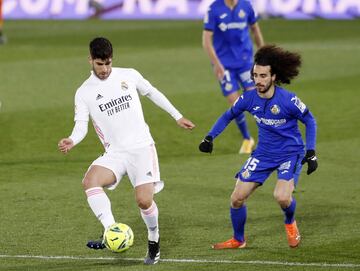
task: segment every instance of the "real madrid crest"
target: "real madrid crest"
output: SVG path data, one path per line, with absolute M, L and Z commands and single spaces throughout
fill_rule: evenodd
M 245 14 L 244 10 L 241 9 L 238 14 L 239 18 L 243 18 L 246 16 L 246 12 Z
M 270 109 L 271 113 L 275 115 L 279 114 L 280 113 L 280 109 L 278 105 L 274 104 L 276 105 L 272 105 Z
M 122 83 L 121 81 L 121 89 L 125 91 L 129 88 L 128 87 L 127 83 L 123 81 Z

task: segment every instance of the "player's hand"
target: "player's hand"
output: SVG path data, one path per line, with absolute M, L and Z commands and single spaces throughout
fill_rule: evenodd
M 177 124 L 181 127 L 185 129 L 193 130 L 191 129 L 195 128 L 195 126 L 191 121 L 187 119 L 182 117 L 182 119 L 181 117 L 178 121 L 177 119 Z
M 213 138 L 210 136 L 206 136 L 202 141 L 199 146 L 199 150 L 202 152 L 209 153 L 211 153 L 213 149 Z
M 306 153 L 305 157 L 302 159 L 301 163 L 302 165 L 306 163 L 308 163 L 307 175 L 309 175 L 317 169 L 318 165 L 317 158 L 315 152 L 315 150 L 307 150 Z
M 64 138 L 60 140 L 58 144 L 58 148 L 61 152 L 65 154 L 71 150 L 73 148 L 74 144 L 72 139 L 68 138 Z
M 217 64 L 214 64 L 214 72 L 216 76 L 219 81 L 222 81 L 225 75 L 225 70 L 221 63 Z

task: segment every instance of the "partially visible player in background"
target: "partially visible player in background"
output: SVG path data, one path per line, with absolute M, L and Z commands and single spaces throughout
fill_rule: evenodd
M 256 86 L 256 90 L 247 91 L 235 102 L 233 106 L 220 117 L 199 146 L 200 151 L 211 153 L 213 148 L 213 141 L 226 127 L 231 121 L 245 111 L 253 115 L 257 122 L 259 139 L 258 145 L 236 176 L 237 181 L 231 197 L 230 215 L 233 227 L 234 235 L 230 240 L 213 245 L 213 249 L 244 248 L 246 244 L 244 233 L 247 216 L 247 210 L 245 202 L 252 193 L 265 182 L 272 172 L 276 170 L 278 179 L 274 191 L 274 196 L 284 214 L 284 221 L 289 247 L 297 247 L 300 242 L 300 235 L 295 218 L 296 202 L 292 195 L 300 174 L 302 164 L 308 163 L 307 175 L 315 171 L 318 165 L 315 153 L 316 133 L 316 121 L 306 105 L 294 94 L 279 86 L 282 83 L 287 84 L 298 75 L 301 64 L 301 58 L 299 54 L 287 51 L 275 46 L 262 46 L 255 55 L 255 62 L 252 73 Z M 304 156 L 304 145 L 298 125 L 298 120 L 306 125 L 306 152 Z
M 83 186 L 89 206 L 97 218 L 102 224 L 105 230 L 115 223 L 110 201 L 103 188 L 115 189 L 124 175 L 128 176 L 135 191 L 135 197 L 142 218 L 148 228 L 148 251 L 144 261 L 145 264 L 156 264 L 160 257 L 160 243 L 158 219 L 159 214 L 157 206 L 153 198 L 155 193 L 160 192 L 165 184 L 161 181 L 156 148 L 148 126 L 145 122 L 139 94 L 145 96 L 172 116 L 180 127 L 191 130 L 195 127 L 193 123 L 182 116 L 164 95 L 154 87 L 136 70 L 128 68 L 112 68 L 113 47 L 110 41 L 105 38 L 99 37 L 90 42 L 90 55 L 89 60 L 92 70 L 90 77 L 85 81 L 77 91 L 75 97 L 75 124 L 72 133 L 69 137 L 61 139 L 58 144 L 59 150 L 65 154 L 84 139 L 88 130 L 88 122 L 90 117 L 97 134 L 106 152 L 93 162 L 86 173 L 83 180 Z M 95 249 L 102 249 L 106 246 L 100 241 L 89 241 L 87 247 Z
M 7 40 L 5 35 L 3 33 L 3 25 L 4 21 L 2 11 L 2 6 L 3 0 L 0 0 L 0 44 L 5 44 Z
M 254 37 L 257 49 L 264 45 L 263 37 L 259 26 L 257 22 L 258 18 L 250 2 L 246 0 L 215 0 L 210 6 L 204 19 L 204 28 L 202 36 L 202 44 L 210 59 L 215 74 L 220 84 L 222 92 L 231 106 L 238 99 L 240 87 L 245 91 L 255 89 L 254 81 L 252 81 L 250 72 L 253 65 L 253 45 L 249 29 L 249 27 Z M 234 119 L 243 137 L 243 141 L 239 153 L 250 154 L 255 144 L 251 136 L 247 127 L 245 115 L 241 114 Z

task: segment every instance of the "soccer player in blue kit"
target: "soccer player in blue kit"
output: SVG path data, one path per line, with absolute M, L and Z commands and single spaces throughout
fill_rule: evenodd
M 287 51 L 274 45 L 267 45 L 259 49 L 255 55 L 255 59 L 252 74 L 257 90 L 246 91 L 217 121 L 199 146 L 200 151 L 211 153 L 213 148 L 213 140 L 220 135 L 229 123 L 240 114 L 246 111 L 253 115 L 257 123 L 259 141 L 257 147 L 252 153 L 250 157 L 235 176 L 237 180 L 234 190 L 231 196 L 231 203 L 230 214 L 235 235 L 230 240 L 213 245 L 213 249 L 243 248 L 247 245 L 244 236 L 244 231 L 247 215 L 245 201 L 258 187 L 262 185 L 272 172 L 276 170 L 278 179 L 274 191 L 274 196 L 283 211 L 285 218 L 285 226 L 289 247 L 298 247 L 300 240 L 300 234 L 295 219 L 296 202 L 292 194 L 300 173 L 303 164 L 308 163 L 307 175 L 311 174 L 318 166 L 315 153 L 316 133 L 316 122 L 312 114 L 303 102 L 294 94 L 279 86 L 282 83 L 287 84 L 298 75 L 301 64 L 301 58 L 299 54 Z M 306 130 L 306 152 L 304 156 L 304 144 L 298 126 L 298 120 L 305 124 Z
M 257 49 L 264 45 L 262 34 L 259 26 L 257 22 L 258 18 L 249 0 L 215 0 L 210 6 L 204 18 L 203 43 L 203 48 L 207 53 L 213 66 L 214 73 L 219 81 L 222 91 L 228 102 L 231 106 L 240 96 L 238 91 L 241 87 L 244 91 L 256 89 L 250 73 L 253 63 L 253 45 L 249 30 L 250 29 L 254 37 Z M 250 154 L 255 143 L 248 130 L 244 114 L 239 114 L 235 119 L 237 125 L 244 139 L 240 149 L 239 153 L 243 153 Z

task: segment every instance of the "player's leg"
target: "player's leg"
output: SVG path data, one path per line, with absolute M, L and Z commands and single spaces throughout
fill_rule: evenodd
M 86 174 L 83 180 L 83 187 L 86 194 L 88 203 L 91 209 L 94 213 L 97 218 L 102 224 L 105 230 L 115 222 L 111 209 L 111 204 L 109 199 L 105 192 L 104 193 L 103 187 L 113 184 L 116 179 L 114 173 L 110 169 L 100 166 L 96 165 L 92 165 Z
M 231 196 L 231 200 L 230 215 L 232 223 L 234 235 L 231 239 L 224 242 L 218 243 L 213 245 L 214 249 L 242 248 L 246 247 L 246 243 L 244 235 L 245 225 L 247 217 L 247 209 L 245 203 L 246 200 L 251 194 L 260 184 L 253 182 L 245 182 L 238 180 Z
M 153 199 L 154 191 L 154 183 L 147 183 L 136 187 L 135 190 L 136 199 L 138 206 L 140 209 L 141 216 L 147 228 L 148 234 L 148 249 L 147 254 L 144 260 L 144 264 L 155 264 L 159 261 L 160 257 L 160 246 L 159 229 L 159 225 L 158 221 L 159 213 L 156 203 Z
M 292 193 L 294 189 L 294 180 L 284 180 L 278 179 L 274 192 L 274 196 L 277 201 L 282 209 L 284 213 L 285 219 L 285 228 L 287 235 L 288 243 L 290 247 L 297 247 L 300 242 L 300 235 L 295 218 L 296 202 L 295 198 L 292 197 Z
M 160 175 L 158 163 L 158 159 L 155 146 L 151 145 L 143 148 L 132 151 L 132 152 L 127 169 L 128 175 L 132 184 L 135 188 L 135 196 L 137 204 L 140 210 L 141 216 L 147 228 L 148 234 L 148 250 L 144 260 L 144 264 L 156 264 L 160 258 L 160 249 L 159 226 L 158 220 L 159 216 L 159 211 L 154 200 L 154 194 L 160 191 L 163 187 L 163 183 L 160 179 Z
M 140 212 L 145 224 L 146 224 L 148 232 L 148 240 L 158 242 L 159 238 L 159 234 L 158 215 L 159 214 L 157 206 L 153 199 L 154 191 L 154 183 L 147 183 L 136 187 L 135 190 L 135 195 L 137 204 L 140 209 Z
M 296 202 L 295 198 L 293 196 L 293 192 L 299 176 L 301 170 L 301 166 L 300 162 L 301 160 L 299 156 L 295 156 L 290 158 L 283 161 L 278 168 L 278 180 L 274 190 L 274 197 L 280 206 L 284 214 L 285 219 L 284 220 L 288 241 L 290 247 L 295 247 L 299 245 L 300 241 L 300 235 L 295 218 Z

